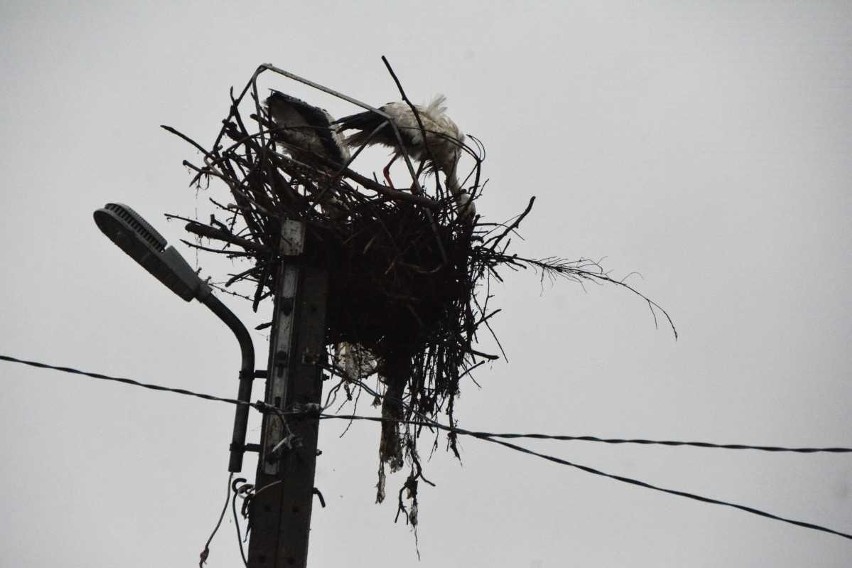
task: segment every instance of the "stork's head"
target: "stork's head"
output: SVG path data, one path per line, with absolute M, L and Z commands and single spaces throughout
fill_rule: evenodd
M 431 136 L 427 134 L 426 140 L 436 167 L 446 175 L 448 188 L 454 192 L 458 190 L 459 185 L 456 179 L 456 168 L 461 155 L 465 138 L 458 126 L 446 113 L 446 97 L 442 94 L 437 94 L 431 102 L 418 108 L 428 119 L 429 123 L 426 128 L 430 130 Z

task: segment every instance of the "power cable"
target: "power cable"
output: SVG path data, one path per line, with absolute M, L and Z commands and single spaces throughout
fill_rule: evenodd
M 212 541 L 219 529 L 227 511 L 230 498 L 231 488 L 231 482 L 233 478 L 233 471 L 229 475 L 227 491 L 224 506 L 216 524 L 206 543 L 204 548 L 200 555 L 199 568 L 202 568 L 208 557 L 210 552 L 209 548 Z
M 493 443 L 546 460 L 625 483 L 706 503 L 725 506 L 737 509 L 759 516 L 814 530 L 832 534 L 852 541 L 852 535 L 814 524 L 783 517 L 747 506 L 706 497 L 682 491 L 660 487 L 638 480 L 609 473 L 526 448 L 497 438 L 499 437 L 551 439 L 578 439 L 611 443 L 659 443 L 665 445 L 693 445 L 706 448 L 753 449 L 766 451 L 819 452 L 847 452 L 852 450 L 845 448 L 788 448 L 761 446 L 748 446 L 740 444 L 712 444 L 700 442 L 677 442 L 644 440 L 608 439 L 585 436 L 552 436 L 541 434 L 492 434 L 485 432 L 478 432 L 445 425 L 421 415 L 422 420 L 425 424 L 447 432 L 465 435 Z M 248 405 L 264 413 L 273 412 L 280 415 L 313 415 L 323 419 L 340 419 L 382 422 L 384 418 L 353 415 L 324 414 L 315 409 L 311 409 L 294 412 L 285 412 L 261 402 L 253 403 L 210 395 L 187 390 L 146 383 L 130 379 L 111 376 L 0 355 L 0 360 L 122 383 L 149 389 L 191 396 L 206 400 L 237 404 Z M 406 423 L 419 423 L 416 421 L 400 421 Z
M 483 435 L 491 438 L 510 439 L 534 439 L 564 441 L 583 441 L 613 444 L 659 445 L 676 447 L 681 446 L 708 449 L 751 450 L 767 452 L 810 453 L 852 453 L 852 448 L 844 447 L 789 447 L 734 444 L 724 444 L 694 441 L 675 441 L 669 440 L 635 439 L 605 438 L 587 435 L 554 435 L 530 433 L 494 433 L 474 431 L 464 431 L 468 435 L 474 436 Z M 459 428 L 455 428 L 457 432 L 462 433 Z
M 246 405 L 254 408 L 263 413 L 271 412 L 285 414 L 278 409 L 261 401 L 251 402 L 207 394 L 180 388 L 168 387 L 156 384 L 146 383 L 131 379 L 84 371 L 68 367 L 57 366 L 39 362 L 21 359 L 5 355 L 0 355 L 0 360 L 10 362 L 17 363 L 38 368 L 53 370 L 84 376 L 97 379 L 115 382 L 157 391 L 166 392 L 195 397 L 206 400 L 238 405 Z
M 240 554 L 244 565 L 248 568 L 247 557 L 244 549 L 236 503 L 238 496 L 243 493 L 242 489 L 249 485 L 245 483 L 247 479 L 241 478 L 236 478 L 231 484 L 231 488 L 233 493 L 231 501 L 232 510 L 239 548 Z M 246 539 L 248 536 L 248 530 L 247 528 Z
M 578 469 L 585 472 L 633 485 L 706 503 L 730 507 L 744 511 L 758 516 L 783 522 L 810 529 L 824 532 L 852 540 L 852 534 L 843 533 L 827 527 L 783 517 L 748 506 L 702 496 L 683 491 L 656 486 L 643 481 L 605 472 L 594 468 L 535 451 L 512 443 L 501 440 L 487 433 L 469 431 L 455 427 L 450 427 L 428 419 L 428 424 L 438 429 L 458 434 L 467 435 L 556 463 Z M 320 414 L 320 419 L 333 419 L 362 420 L 380 422 L 386 420 L 379 417 L 370 417 L 351 415 L 336 415 Z
M 606 438 L 588 435 L 557 435 L 538 433 L 498 433 L 483 431 L 475 431 L 441 425 L 441 429 L 459 434 L 477 437 L 486 437 L 500 439 L 532 439 L 566 441 L 583 441 L 612 444 L 629 444 L 697 447 L 707 449 L 749 450 L 770 452 L 805 453 L 852 453 L 852 447 L 791 447 L 736 444 L 723 444 L 707 442 L 621 438 Z M 223 403 L 251 406 L 263 413 L 273 413 L 280 416 L 304 414 L 304 412 L 286 412 L 260 401 L 250 402 L 183 389 L 142 382 L 131 379 L 118 377 L 16 358 L 0 354 L 0 360 L 22 364 L 39 368 L 81 375 L 103 380 L 112 381 L 157 391 L 174 393 Z M 323 415 L 327 418 L 357 418 L 381 421 L 381 418 L 360 417 L 352 415 L 338 415 Z M 381 394 L 374 391 L 362 383 L 358 385 L 366 389 L 371 395 L 384 398 Z M 398 421 L 402 423 L 420 423 L 416 421 Z M 423 420 L 431 423 L 430 419 L 423 416 Z M 438 427 L 438 422 L 431 425 Z

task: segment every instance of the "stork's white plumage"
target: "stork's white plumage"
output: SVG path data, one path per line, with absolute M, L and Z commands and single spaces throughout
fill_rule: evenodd
M 457 177 L 457 169 L 464 141 L 464 137 L 456 123 L 446 115 L 445 96 L 439 95 L 426 106 L 414 105 L 421 123 L 407 102 L 392 102 L 384 105 L 379 109 L 389 117 L 398 130 L 402 143 L 402 151 L 410 157 L 444 173 L 447 187 L 455 198 L 461 216 L 471 218 L 476 214 L 470 195 L 463 191 Z M 399 141 L 383 116 L 370 110 L 339 119 L 337 123 L 342 131 L 355 130 L 345 141 L 351 147 L 360 147 L 366 144 L 375 144 L 387 146 L 395 150 L 393 157 L 384 170 L 385 179 L 392 185 L 389 175 L 389 168 L 400 155 Z
M 323 109 L 309 104 L 299 99 L 272 89 L 266 101 L 266 106 L 276 127 L 272 132 L 274 139 L 285 147 L 296 159 L 309 164 L 316 163 L 318 157 L 325 159 L 335 166 L 342 167 L 349 160 L 349 151 L 332 117 Z

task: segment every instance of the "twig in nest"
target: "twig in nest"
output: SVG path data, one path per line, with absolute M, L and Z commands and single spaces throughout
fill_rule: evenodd
M 260 245 L 250 240 L 233 235 L 224 225 L 221 227 L 213 227 L 193 221 L 189 221 L 185 226 L 185 230 L 191 233 L 208 238 L 222 241 L 239 246 L 249 252 L 266 256 L 271 255 L 271 250 L 267 247 Z

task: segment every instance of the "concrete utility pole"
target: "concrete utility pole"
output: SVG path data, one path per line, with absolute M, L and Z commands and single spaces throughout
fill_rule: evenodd
M 251 533 L 248 558 L 249 568 L 306 568 L 317 452 L 318 416 L 277 416 L 268 414 L 264 416 L 254 496 L 250 512 Z M 282 226 L 280 251 L 282 261 L 277 273 L 265 402 L 287 412 L 321 404 L 322 378 L 321 364 L 324 357 L 327 282 L 327 273 L 324 269 L 301 265 L 301 257 L 304 250 L 305 224 L 287 219 Z

